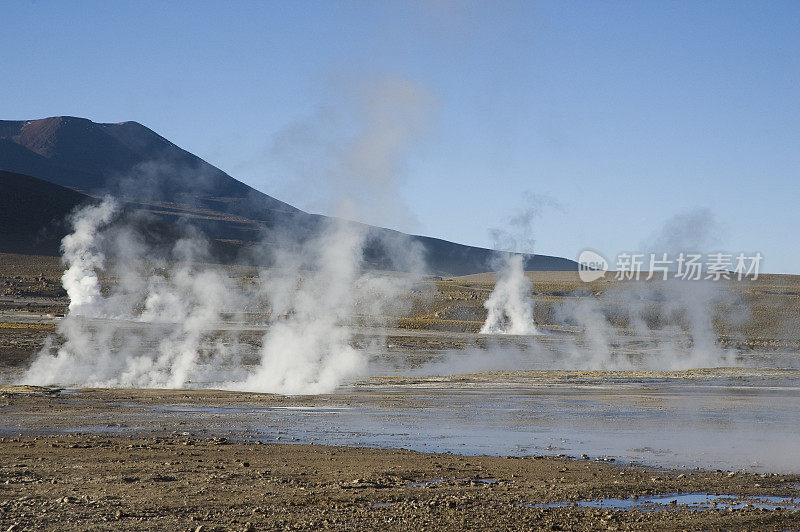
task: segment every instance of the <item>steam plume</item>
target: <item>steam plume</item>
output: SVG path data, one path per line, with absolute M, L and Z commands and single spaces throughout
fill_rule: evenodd
M 90 206 L 74 216 L 72 220 L 74 228 L 73 232 L 64 238 L 62 244 L 62 260 L 69 266 L 62 278 L 62 283 L 70 299 L 69 311 L 80 314 L 80 307 L 91 304 L 100 294 L 100 285 L 96 270 L 102 268 L 104 261 L 104 256 L 95 241 L 95 236 L 99 229 L 109 222 L 117 209 L 116 201 L 107 196 L 100 205 Z
M 309 246 L 319 246 L 313 269 L 308 271 L 299 279 L 300 287 L 285 282 L 271 283 L 272 292 L 268 294 L 273 314 L 281 317 L 273 320 L 263 339 L 260 363 L 254 372 L 242 383 L 229 383 L 230 387 L 254 391 L 270 390 L 293 394 L 331 391 L 343 381 L 363 374 L 366 364 L 365 355 L 351 346 L 352 331 L 345 323 L 354 312 L 356 282 L 360 276 L 360 257 L 365 235 L 352 224 L 336 219 L 319 238 L 312 241 Z
M 484 334 L 510 334 L 523 335 L 536 333 L 533 314 L 534 306 L 530 293 L 533 284 L 525 275 L 523 265 L 523 257 L 519 255 L 507 255 L 504 266 L 498 273 L 498 279 L 490 296 L 484 304 L 488 312 L 486 320 L 480 331 Z
M 378 344 L 354 347 L 351 323 L 357 312 L 386 312 L 390 307 L 399 310 L 412 277 L 378 275 L 362 270 L 362 256 L 366 233 L 364 226 L 333 218 L 317 236 L 280 253 L 278 267 L 260 271 L 251 286 L 234 281 L 224 269 L 203 263 L 206 255 L 202 240 L 187 238 L 175 242 L 167 257 L 160 258 L 128 221 L 110 224 L 116 206 L 110 199 L 101 205 L 84 208 L 73 217 L 74 232 L 64 239 L 66 270 L 63 280 L 69 294 L 81 300 L 57 326 L 62 345 L 47 344 L 23 377 L 24 383 L 78 386 L 179 388 L 215 386 L 243 390 L 297 394 L 328 392 L 347 381 L 365 373 L 369 354 Z M 241 309 L 268 316 L 261 347 L 255 348 L 242 340 L 242 326 L 251 320 Z M 106 270 L 113 282 L 101 292 L 97 270 Z
M 495 263 L 497 270 L 497 279 L 493 292 L 484 304 L 487 311 L 487 319 L 479 332 L 486 334 L 504 334 L 525 335 L 537 333 L 534 321 L 534 302 L 531 296 L 532 283 L 524 274 L 524 256 L 512 254 L 519 251 L 532 253 L 534 243 L 533 232 L 533 223 L 545 206 L 559 206 L 547 196 L 538 196 L 528 192 L 524 194 L 527 206 L 509 219 L 510 230 L 494 228 L 490 230 L 494 249 L 506 251 Z
M 380 275 L 365 270 L 363 260 L 366 244 L 383 249 L 388 262 L 421 269 L 420 247 L 410 244 L 404 235 L 380 236 L 368 232 L 366 226 L 340 219 L 323 220 L 309 233 L 306 228 L 300 234 L 291 227 L 272 228 L 283 247 L 273 253 L 273 268 L 259 271 L 252 285 L 234 281 L 224 269 L 208 265 L 206 243 L 196 235 L 180 239 L 163 254 L 153 248 L 128 219 L 110 225 L 115 209 L 111 202 L 84 209 L 73 218 L 73 233 L 64 240 L 65 260 L 69 267 L 63 279 L 72 300 L 69 313 L 58 326 L 62 344 L 48 343 L 25 374 L 24 381 L 31 384 L 59 384 L 75 386 L 211 387 L 294 394 L 328 392 L 365 372 L 370 353 L 381 347 L 382 337 L 356 347 L 353 336 L 353 323 L 374 313 L 401 312 L 413 276 Z M 356 135 L 322 143 L 335 145 L 315 169 L 328 177 L 337 214 L 353 217 L 362 203 L 378 211 L 389 212 L 397 203 L 394 191 L 407 147 L 420 134 L 429 104 L 428 93 L 400 78 L 384 78 L 356 97 Z M 264 318 L 266 327 L 259 347 L 244 341 L 241 329 L 254 315 Z M 113 282 L 101 292 L 97 271 L 107 270 Z

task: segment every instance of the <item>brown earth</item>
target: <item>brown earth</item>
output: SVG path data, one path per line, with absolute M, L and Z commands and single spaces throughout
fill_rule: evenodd
M 631 498 L 657 493 L 692 492 L 735 493 L 742 496 L 762 494 L 795 495 L 791 487 L 799 477 L 694 472 L 682 473 L 545 457 L 506 458 L 429 454 L 407 451 L 301 445 L 227 443 L 224 439 L 199 440 L 183 437 L 137 439 L 82 436 L 0 439 L 0 524 L 7 530 L 306 530 L 311 529 L 454 530 L 475 529 L 614 530 L 678 530 L 695 529 L 784 530 L 800 528 L 800 512 L 750 508 L 697 511 L 675 505 L 661 511 L 615 510 L 573 507 L 536 507 L 541 503 L 608 497 Z
M 541 504 L 609 497 L 629 498 L 657 494 L 704 492 L 734 495 L 746 502 L 749 495 L 797 496 L 799 476 L 661 470 L 551 457 L 498 458 L 416 453 L 412 451 L 228 442 L 170 433 L 179 427 L 166 427 L 161 433 L 118 438 L 84 435 L 29 435 L 0 441 L 0 530 L 200 530 L 345 529 L 536 529 L 559 530 L 613 529 L 680 530 L 689 529 L 800 530 L 800 512 L 787 510 L 727 509 L 725 505 L 702 511 L 677 505 L 656 511 L 595 509 L 578 507 L 537 507 Z M 0 254 L 0 370 L 23 368 L 55 328 L 54 323 L 69 303 L 58 281 L 63 269 L 56 258 Z M 402 319 L 399 326 L 419 330 L 432 336 L 389 337 L 388 341 L 412 352 L 462 346 L 459 331 L 476 331 L 485 316 L 482 305 L 493 287 L 488 279 L 453 278 L 427 282 L 431 292 L 420 297 L 410 317 Z M 797 310 L 800 306 L 800 278 L 793 276 L 762 276 L 758 281 L 731 286 L 752 311 L 748 321 L 733 328 L 717 323 L 720 341 L 768 353 L 772 347 L 798 348 Z M 552 314 L 553 305 L 574 297 L 598 297 L 619 283 L 600 281 L 586 285 L 564 273 L 535 273 L 536 322 L 554 329 L 559 327 Z M 5 388 L 0 395 L 0 426 L 5 404 L 23 405 L 33 418 L 44 410 L 56 409 L 47 392 Z M 178 391 L 142 390 L 130 393 L 139 401 L 171 402 Z M 96 391 L 112 418 L 116 395 Z M 64 411 L 64 426 L 80 424 Z M 244 280 L 254 272 L 243 269 Z M 282 396 L 271 396 L 279 404 Z

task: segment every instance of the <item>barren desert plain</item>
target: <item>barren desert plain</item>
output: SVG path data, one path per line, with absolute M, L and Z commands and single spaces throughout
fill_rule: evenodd
M 532 337 L 479 335 L 494 282 L 493 275 L 422 279 L 413 288 L 414 304 L 405 316 L 353 316 L 354 347 L 372 345 L 377 337 L 384 348 L 370 351 L 370 371 L 326 394 L 273 394 L 217 389 L 199 382 L 181 389 L 36 386 L 25 384 L 25 371 L 50 336 L 59 344 L 56 328 L 70 303 L 60 281 L 64 268 L 56 257 L 3 254 L 0 258 L 0 520 L 3 530 L 179 530 L 410 529 L 683 530 L 689 529 L 800 530 L 800 312 L 800 281 L 796 276 L 770 275 L 723 285 L 733 297 L 715 300 L 719 316 L 742 315 L 738 320 L 713 320 L 714 346 L 726 354 L 718 366 L 659 360 L 665 353 L 613 307 L 631 303 L 610 293 L 638 293 L 637 301 L 650 307 L 650 334 L 681 335 L 681 331 L 658 327 L 659 313 L 665 312 L 658 290 L 610 277 L 584 284 L 571 272 L 531 272 L 538 334 Z M 603 331 L 606 358 L 582 358 L 580 353 L 599 350 L 597 332 L 562 319 L 559 308 L 584 300 L 602 301 L 614 332 Z M 257 352 L 265 328 L 255 311 L 247 320 L 220 322 L 216 335 L 232 330 Z M 251 268 L 230 266 L 229 276 L 244 284 L 255 275 Z

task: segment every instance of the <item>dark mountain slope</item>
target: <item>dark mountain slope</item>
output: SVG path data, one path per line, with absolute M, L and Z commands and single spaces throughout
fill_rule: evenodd
M 29 121 L 0 121 L 0 170 L 31 176 L 73 190 L 58 201 L 56 190 L 40 186 L 34 191 L 19 178 L 4 178 L 7 191 L 19 186 L 19 193 L 25 191 L 24 208 L 7 203 L 3 205 L 9 210 L 0 227 L 0 232 L 22 231 L 20 235 L 40 235 L 29 242 L 24 236 L 10 237 L 7 245 L 20 249 L 51 253 L 58 250 L 57 240 L 32 230 L 52 226 L 54 220 L 68 213 L 67 204 L 86 197 L 74 195 L 76 191 L 95 196 L 108 192 L 125 199 L 127 209 L 145 212 L 168 224 L 187 220 L 225 250 L 225 260 L 230 260 L 234 255 L 252 257 L 249 253 L 235 253 L 266 239 L 276 244 L 282 235 L 290 234 L 296 239 L 314 233 L 327 218 L 307 213 L 249 187 L 136 122 L 104 124 L 73 117 L 54 117 Z M 466 246 L 428 237 L 414 236 L 412 238 L 424 251 L 429 272 L 444 275 L 460 275 L 489 271 L 494 251 Z M 372 227 L 365 257 L 375 267 L 390 267 L 385 258 L 382 240 L 395 241 L 402 235 L 394 231 Z M 526 259 L 526 270 L 576 270 L 576 262 L 561 258 L 537 255 Z M 36 213 L 31 219 L 15 219 L 24 212 Z
M 11 253 L 55 255 L 59 252 L 60 241 L 69 229 L 66 217 L 79 205 L 93 200 L 88 196 L 60 186 L 27 176 L 10 172 L 0 171 L 0 251 Z
M 59 255 L 61 241 L 71 230 L 69 216 L 80 207 L 99 201 L 95 198 L 49 182 L 25 175 L 0 170 L 0 252 L 43 255 Z M 180 238 L 197 235 L 192 228 L 181 222 L 183 217 L 160 217 L 136 204 L 124 203 L 121 225 L 135 228 L 155 251 L 164 254 Z M 223 262 L 234 262 L 240 254 L 241 247 L 228 242 L 210 239 L 208 247 L 213 257 Z
M 140 200 L 174 200 L 179 197 L 181 201 L 190 204 L 214 199 L 225 203 L 225 212 L 257 218 L 273 218 L 272 210 L 280 212 L 299 212 L 296 208 L 260 192 L 238 181 L 194 155 L 182 149 L 138 123 L 98 124 L 86 119 L 70 117 L 54 117 L 29 121 L 0 121 L 0 169 L 31 175 L 70 188 L 89 193 L 109 192 Z

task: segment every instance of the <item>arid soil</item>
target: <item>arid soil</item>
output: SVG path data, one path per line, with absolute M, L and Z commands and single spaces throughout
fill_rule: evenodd
M 500 457 L 421 453 L 407 450 L 327 446 L 323 437 L 315 445 L 283 444 L 288 438 L 263 438 L 225 429 L 226 417 L 183 418 L 181 409 L 159 417 L 146 413 L 176 406 L 247 404 L 254 408 L 290 409 L 319 406 L 323 402 L 346 408 L 354 396 L 308 398 L 202 390 L 61 390 L 11 386 L 52 332 L 69 302 L 58 281 L 62 270 L 57 258 L 0 254 L 0 387 L 0 458 L 0 530 L 149 530 L 398 529 L 693 530 L 800 530 L 800 476 L 687 469 L 659 469 L 605 462 L 595 457 L 514 456 Z M 413 360 L 429 352 L 470 346 L 485 314 L 482 304 L 491 291 L 491 278 L 479 277 L 432 280 L 433 293 L 421 298 L 410 317 L 403 318 L 387 340 L 390 353 Z M 776 354 L 795 358 L 799 343 L 800 280 L 790 276 L 766 276 L 754 283 L 734 286 L 751 310 L 751 318 L 732 329 L 720 324 L 718 341 L 766 359 Z M 450 377 L 447 386 L 469 389 L 495 385 L 526 387 L 541 386 L 605 385 L 614 380 L 607 372 L 527 372 L 487 373 Z M 615 283 L 604 279 L 585 286 L 568 273 L 535 273 L 536 323 L 564 334 L 552 316 L 552 305 L 567 298 L 599 296 Z M 437 380 L 379 376 L 353 388 L 388 411 L 409 403 L 407 390 L 436 386 Z M 647 382 L 651 380 L 736 382 L 752 378 L 753 371 L 732 369 L 720 373 L 709 370 L 617 374 L 620 380 Z M 673 494 L 716 493 L 730 497 L 702 507 L 671 504 Z M 796 377 L 796 371 L 756 371 L 771 386 Z M 600 498 L 621 499 L 603 508 L 585 506 Z M 197 420 L 218 419 L 218 423 L 197 429 Z M 651 494 L 668 496 L 651 504 L 646 502 Z M 784 498 L 765 505 L 762 495 Z M 242 269 L 239 273 L 244 283 L 252 272 Z
M 664 530 L 715 529 L 783 530 L 800 528 L 800 512 L 751 508 L 698 510 L 672 505 L 657 511 L 537 506 L 546 503 L 609 497 L 628 499 L 656 493 L 695 492 L 735 493 L 741 496 L 767 494 L 795 496 L 798 477 L 705 473 L 679 473 L 555 458 L 498 458 L 416 453 L 410 451 L 279 444 L 262 445 L 230 443 L 222 439 L 197 440 L 182 436 L 139 439 L 78 436 L 12 438 L 0 440 L 0 523 L 7 530 L 131 530 L 420 529 L 453 530 L 476 529 L 655 529 Z

